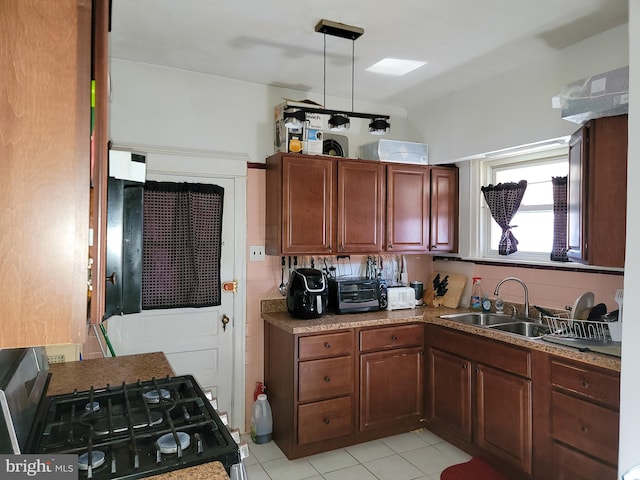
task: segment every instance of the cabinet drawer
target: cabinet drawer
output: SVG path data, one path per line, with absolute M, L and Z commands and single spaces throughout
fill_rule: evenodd
M 617 469 L 611 466 L 602 463 L 578 452 L 562 445 L 554 443 L 553 448 L 553 480 L 591 480 L 595 479 L 602 480 L 615 480 L 617 477 Z
M 335 333 L 303 337 L 299 338 L 299 345 L 298 358 L 301 360 L 351 354 L 353 348 L 352 341 L 352 332 L 348 331 Z
M 551 368 L 551 374 L 552 384 L 606 404 L 617 409 L 619 408 L 620 398 L 620 392 L 619 379 L 615 376 L 608 375 L 603 373 L 589 370 L 557 361 L 552 361 Z
M 424 339 L 424 332 L 423 325 L 412 325 L 401 325 L 360 331 L 360 351 L 363 352 L 385 349 L 406 347 L 413 346 L 422 346 Z
M 613 465 L 617 464 L 618 452 L 618 439 L 619 417 L 618 413 L 603 407 L 554 391 L 552 395 L 551 409 L 552 415 L 552 434 L 554 438 L 597 458 L 601 459 Z
M 351 394 L 353 386 L 353 361 L 351 356 L 345 356 L 341 357 L 308 361 L 299 363 L 299 391 L 298 398 L 301 403 L 339 396 Z
M 351 434 L 353 430 L 353 423 L 352 418 L 353 406 L 351 397 L 342 397 L 335 399 L 329 400 L 302 405 L 298 407 L 298 444 L 302 445 L 330 439 Z

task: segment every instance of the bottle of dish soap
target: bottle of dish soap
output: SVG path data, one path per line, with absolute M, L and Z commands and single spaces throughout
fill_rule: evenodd
M 470 305 L 473 310 L 482 310 L 482 295 L 480 283 L 482 277 L 472 277 L 472 288 Z

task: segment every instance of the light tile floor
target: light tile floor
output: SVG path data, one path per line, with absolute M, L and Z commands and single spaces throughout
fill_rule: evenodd
M 243 440 L 249 442 L 250 456 L 245 461 L 248 480 L 434 480 L 439 480 L 441 472 L 450 465 L 466 462 L 471 459 L 469 455 L 426 430 L 420 430 L 389 437 L 295 460 L 288 460 L 274 442 L 258 445 L 251 442 L 250 438 L 243 436 Z

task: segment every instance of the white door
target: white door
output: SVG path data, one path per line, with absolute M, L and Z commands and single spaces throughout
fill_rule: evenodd
M 160 351 L 164 352 L 176 375 L 192 374 L 204 389 L 211 389 L 218 402 L 218 410 L 228 412 L 231 426 L 243 427 L 244 423 L 244 294 L 223 291 L 221 295 L 221 305 L 216 307 L 151 310 L 109 319 L 108 332 L 117 355 Z M 216 184 L 224 188 L 221 260 L 221 282 L 238 280 L 240 285 L 244 285 L 244 271 L 243 264 L 244 242 L 245 229 L 237 222 L 244 222 L 246 171 L 246 162 L 243 176 L 220 174 L 226 162 L 222 159 L 198 155 L 147 152 L 147 180 L 170 182 L 184 182 Z

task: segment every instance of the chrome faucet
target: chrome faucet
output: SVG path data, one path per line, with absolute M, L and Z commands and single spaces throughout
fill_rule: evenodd
M 499 295 L 499 290 L 503 283 L 510 281 L 514 281 L 518 283 L 523 287 L 524 293 L 524 316 L 529 318 L 529 308 L 528 289 L 525 283 L 521 280 L 515 277 L 506 277 L 497 284 L 493 294 L 497 296 Z

